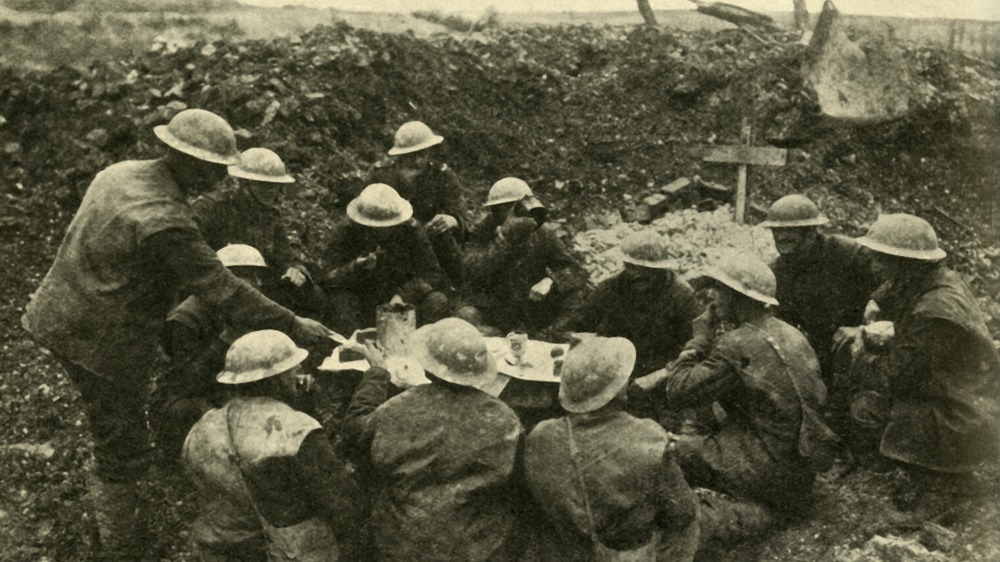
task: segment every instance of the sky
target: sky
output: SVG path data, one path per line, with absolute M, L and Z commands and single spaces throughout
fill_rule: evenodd
M 500 12 L 619 11 L 637 10 L 635 0 L 238 0 L 242 3 L 266 6 L 279 6 L 294 4 L 316 7 L 327 7 L 351 11 L 410 12 L 417 10 L 435 10 L 452 13 L 462 12 L 480 14 L 490 5 Z M 842 13 L 849 14 L 930 18 L 936 17 L 949 18 L 1000 20 L 1000 0 L 838 0 L 834 3 Z M 728 0 L 728 3 L 752 10 L 764 12 L 791 11 L 792 0 Z M 694 4 L 686 0 L 649 0 L 653 10 L 694 9 Z M 821 10 L 824 0 L 806 0 L 810 13 L 816 14 Z

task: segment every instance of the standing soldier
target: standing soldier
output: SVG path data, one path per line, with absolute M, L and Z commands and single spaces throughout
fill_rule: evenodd
M 53 352 L 82 396 L 94 442 L 95 471 L 89 481 L 103 550 L 108 558 L 137 559 L 141 546 L 135 513 L 139 506 L 136 483 L 149 469 L 150 449 L 145 412 L 147 389 L 156 361 L 162 325 L 171 305 L 191 294 L 222 313 L 233 326 L 284 329 L 304 344 L 319 344 L 332 333 L 316 321 L 301 318 L 271 301 L 227 270 L 201 236 L 186 198 L 212 188 L 225 177 L 226 167 L 239 161 L 233 130 L 221 117 L 206 111 L 194 109 L 180 112 L 166 125 L 153 130 L 169 149 L 165 157 L 155 160 L 121 162 L 97 174 L 67 230 L 54 262 L 27 307 L 22 323 L 38 343 Z
M 462 266 L 460 246 L 464 241 L 468 224 L 465 214 L 465 203 L 462 186 L 455 172 L 446 164 L 435 161 L 433 147 L 443 142 L 444 138 L 436 134 L 425 124 L 419 121 L 410 121 L 399 127 L 394 136 L 394 144 L 387 154 L 392 157 L 387 166 L 374 168 L 369 178 L 369 183 L 383 183 L 394 187 L 402 197 L 413 204 L 413 217 L 425 227 L 436 256 L 442 268 L 448 276 L 453 286 L 458 287 L 462 281 Z
M 206 242 L 216 251 L 229 244 L 247 244 L 258 249 L 270 267 L 263 280 L 262 292 L 278 302 L 294 310 L 318 315 L 326 310 L 322 292 L 312 283 L 310 274 L 299 255 L 292 249 L 287 231 L 278 207 L 285 195 L 286 187 L 294 183 L 294 178 L 286 173 L 285 165 L 277 154 L 265 148 L 252 148 L 241 153 L 239 163 L 228 168 L 229 175 L 236 180 L 236 186 L 203 195 L 191 204 L 196 220 Z
M 869 256 L 861 246 L 849 238 L 820 233 L 817 228 L 829 222 L 812 201 L 801 195 L 794 194 L 778 199 L 769 210 L 767 220 L 759 225 L 771 229 L 779 255 L 771 267 L 777 282 L 777 299 L 781 304 L 776 311 L 776 316 L 803 331 L 817 355 L 825 381 L 831 383 L 833 335 L 842 326 L 854 326 L 861 322 L 863 312 L 870 295 L 877 286 Z

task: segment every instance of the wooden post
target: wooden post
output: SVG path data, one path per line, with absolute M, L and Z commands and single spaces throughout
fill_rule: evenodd
M 637 0 L 638 8 L 643 18 L 646 25 L 652 27 L 657 27 L 657 21 L 649 3 L 649 0 Z
M 770 147 L 752 147 L 751 142 L 751 126 L 748 118 L 743 118 L 741 125 L 740 143 L 735 146 L 720 146 L 710 147 L 702 158 L 707 162 L 734 163 L 739 165 L 735 198 L 734 220 L 741 224 L 745 222 L 747 202 L 747 170 L 749 165 L 785 166 L 787 158 L 787 150 Z
M 741 224 L 745 223 L 745 213 L 747 202 L 747 163 L 740 163 L 738 170 L 738 178 L 735 205 L 735 210 L 734 219 L 736 223 Z M 744 117 L 742 121 L 741 129 L 740 144 L 749 148 L 751 143 L 751 129 L 748 119 Z

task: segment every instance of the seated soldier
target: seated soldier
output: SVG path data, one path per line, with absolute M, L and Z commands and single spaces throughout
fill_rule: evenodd
M 387 151 L 391 159 L 386 163 L 376 164 L 369 175 L 368 183 L 382 183 L 393 186 L 414 208 L 414 218 L 424 226 L 439 263 L 454 287 L 460 287 L 463 278 L 460 245 L 465 239 L 468 222 L 465 216 L 465 203 L 462 186 L 456 174 L 448 165 L 434 160 L 435 147 L 445 140 L 441 136 L 434 134 L 428 126 L 419 121 L 410 121 L 399 127 L 394 136 L 394 146 Z
M 653 421 L 634 418 L 625 412 L 625 393 L 637 352 L 625 338 L 588 337 L 568 352 L 561 373 L 559 399 L 568 416 L 541 422 L 527 437 L 525 448 L 525 477 L 536 502 L 547 515 L 547 521 L 537 523 L 539 560 L 611 560 L 602 552 L 610 550 L 617 556 L 631 555 L 630 560 L 692 560 L 698 544 L 697 501 L 677 464 L 667 432 Z
M 529 521 L 518 513 L 529 504 L 518 466 L 524 430 L 512 409 L 486 391 L 497 384 L 496 365 L 480 333 L 470 324 L 454 317 L 417 329 L 409 344 L 431 383 L 412 387 L 386 401 L 390 386 L 388 373 L 384 369 L 370 370 L 351 407 L 353 417 L 346 422 L 345 439 L 353 450 L 367 452 L 371 480 L 375 485 L 371 521 L 373 541 L 380 561 L 521 561 L 526 538 L 520 525 Z M 373 412 L 370 407 L 382 402 Z
M 694 336 L 662 381 L 667 404 L 679 408 L 711 406 L 716 401 L 724 412 L 723 420 L 700 435 L 677 435 L 678 461 L 689 484 L 712 490 L 698 490 L 700 502 L 701 540 L 703 545 L 742 539 L 763 531 L 780 516 L 795 514 L 809 503 L 815 473 L 830 468 L 838 440 L 818 415 L 826 394 L 816 357 L 804 336 L 794 328 L 773 316 L 768 306 L 777 306 L 774 275 L 765 264 L 750 256 L 734 256 L 706 274 L 712 284 L 710 308 L 695 322 Z M 735 327 L 718 335 L 726 324 Z
M 866 250 L 850 238 L 822 233 L 817 228 L 829 222 L 812 201 L 801 195 L 783 196 L 770 207 L 767 220 L 759 225 L 771 229 L 779 256 L 771 265 L 777 284 L 776 297 L 781 304 L 774 313 L 777 317 L 803 331 L 817 355 L 825 383 L 831 384 L 833 334 L 842 326 L 858 325 L 870 294 L 877 286 L 871 261 Z
M 205 241 L 216 251 L 228 244 L 246 244 L 257 248 L 271 267 L 262 280 L 261 290 L 271 298 L 297 312 L 323 313 L 326 309 L 322 292 L 312 281 L 308 270 L 292 247 L 279 208 L 287 185 L 294 183 L 294 178 L 287 174 L 284 164 L 278 155 L 266 148 L 251 148 L 241 153 L 239 163 L 228 168 L 229 175 L 236 180 L 232 187 L 205 195 L 195 200 L 191 206 Z
M 391 187 L 383 184 L 371 184 L 347 205 L 347 215 L 350 220 L 337 226 L 332 234 L 325 256 L 327 270 L 320 282 L 327 294 L 332 310 L 332 324 L 349 334 L 359 328 L 374 326 L 377 305 L 388 303 L 396 294 L 417 307 L 417 320 L 420 324 L 432 322 L 448 313 L 448 299 L 444 292 L 448 287 L 447 277 L 440 267 L 423 226 L 412 218 L 413 207 Z
M 618 336 L 627 338 L 635 345 L 637 356 L 635 374 L 644 375 L 663 367 L 677 356 L 691 336 L 691 322 L 701 311 L 693 289 L 672 268 L 669 251 L 669 240 L 650 229 L 634 232 L 621 242 L 625 270 L 600 283 L 592 294 L 559 323 L 557 331 L 593 332 L 601 336 Z
M 876 270 L 886 282 L 873 294 L 880 320 L 892 322 L 893 337 L 884 345 L 874 345 L 874 338 L 859 337 L 860 351 L 847 382 L 853 388 L 850 410 L 855 423 L 871 432 L 880 454 L 899 465 L 895 500 L 904 508 L 932 508 L 940 502 L 950 503 L 972 491 L 965 486 L 973 481 L 971 472 L 995 466 L 1000 444 L 1000 359 L 976 301 L 963 281 L 941 263 L 946 251 L 939 248 L 933 227 L 919 217 L 903 214 L 881 215 L 858 242 L 874 251 Z
M 489 211 L 471 230 L 464 260 L 466 280 L 463 297 L 468 306 L 456 314 L 478 325 L 496 328 L 502 333 L 516 329 L 536 333 L 550 327 L 582 299 L 590 288 L 588 275 L 560 238 L 553 227 L 544 224 L 547 212 L 524 181 L 510 177 L 499 180 L 491 187 L 485 206 Z
M 193 426 L 183 446 L 183 461 L 198 490 L 201 512 L 192 525 L 192 535 L 204 560 L 266 560 L 337 561 L 342 551 L 345 560 L 355 559 L 350 547 L 358 536 L 359 500 L 358 488 L 336 456 L 318 421 L 288 405 L 311 380 L 298 367 L 308 354 L 279 331 L 265 330 L 252 332 L 236 340 L 226 355 L 225 370 L 219 373 L 218 382 L 231 386 L 233 397 L 221 408 L 210 410 Z
M 169 360 L 166 370 L 157 379 L 150 406 L 150 423 L 158 449 L 164 453 L 164 460 L 171 462 L 179 459 L 180 448 L 190 428 L 210 409 L 220 407 L 226 399 L 225 387 L 216 382 L 215 377 L 223 369 L 226 352 L 231 344 L 242 332 L 235 328 L 226 326 L 225 319 L 195 296 L 190 296 L 168 314 L 163 333 L 163 348 Z M 257 288 L 261 285 L 261 274 L 267 267 L 261 254 L 253 247 L 241 244 L 223 246 L 217 253 L 220 261 L 235 275 Z

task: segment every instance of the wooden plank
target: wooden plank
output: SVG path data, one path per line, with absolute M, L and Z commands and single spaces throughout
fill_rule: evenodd
M 734 219 L 737 224 L 743 224 L 745 220 L 747 200 L 747 163 L 740 163 L 738 170 L 738 176 L 737 189 L 735 203 L 735 215 Z M 749 149 L 751 142 L 751 127 L 748 119 L 744 117 L 742 121 L 740 144 Z
M 782 166 L 786 164 L 788 150 L 770 147 L 730 146 L 708 147 L 702 159 L 711 162 L 731 163 L 755 165 Z

